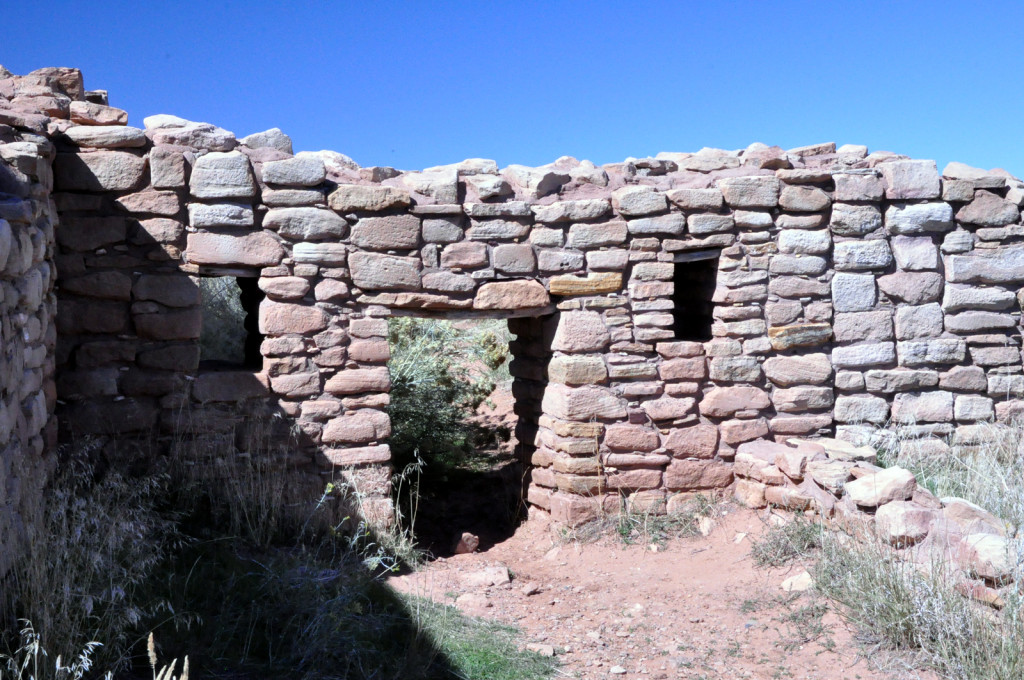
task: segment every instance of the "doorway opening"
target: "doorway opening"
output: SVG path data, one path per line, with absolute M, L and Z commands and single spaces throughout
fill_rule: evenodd
M 397 503 L 421 547 L 437 557 L 454 554 L 464 534 L 474 536 L 483 550 L 511 535 L 524 515 L 524 482 L 539 418 L 539 390 L 521 388 L 522 350 L 531 319 L 480 318 L 476 317 L 452 319 L 399 316 L 389 320 L 390 370 L 392 381 L 390 410 L 392 431 L 389 441 L 396 473 L 406 475 Z M 536 394 L 536 405 L 520 397 L 523 392 Z
M 712 338 L 712 330 L 714 305 L 712 301 L 716 286 L 720 249 L 711 249 L 686 252 L 677 254 L 675 259 L 674 272 L 673 313 L 674 320 L 673 331 L 677 340 L 705 342 Z
M 237 276 L 202 276 L 197 278 L 202 302 L 202 326 L 200 336 L 200 368 L 205 369 L 248 369 L 259 370 L 262 366 L 261 345 L 264 337 L 259 330 L 259 307 L 264 295 L 258 286 L 258 278 Z

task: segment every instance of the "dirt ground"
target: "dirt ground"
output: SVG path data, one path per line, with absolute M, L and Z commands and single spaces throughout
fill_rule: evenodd
M 595 540 L 584 541 L 551 529 L 543 517 L 535 517 L 520 525 L 513 535 L 483 552 L 436 559 L 417 572 L 392 578 L 393 588 L 459 606 L 466 613 L 511 624 L 520 628 L 525 646 L 558 656 L 564 677 L 736 678 L 851 679 L 933 678 L 898 668 L 892 658 L 865 658 L 871 652 L 856 641 L 850 628 L 814 591 L 785 593 L 781 582 L 805 571 L 806 563 L 777 569 L 757 569 L 750 556 L 752 541 L 769 529 L 769 517 L 754 511 L 727 506 L 707 536 L 673 539 L 663 544 L 627 544 L 611 529 Z M 881 660 L 888 670 L 877 668 Z

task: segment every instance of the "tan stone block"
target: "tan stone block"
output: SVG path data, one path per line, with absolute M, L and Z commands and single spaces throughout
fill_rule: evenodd
M 545 307 L 550 304 L 550 299 L 543 285 L 536 281 L 530 280 L 514 280 L 510 281 L 493 282 L 484 284 L 478 289 L 473 302 L 473 308 L 484 310 L 512 310 Z
M 589 295 L 618 292 L 622 289 L 622 274 L 618 272 L 595 272 L 582 277 L 570 275 L 562 275 L 551 277 L 549 284 L 550 294 L 563 296 L 580 295 Z
M 375 367 L 360 369 L 346 369 L 339 372 L 327 381 L 324 388 L 326 392 L 334 394 L 357 394 L 365 392 L 386 392 L 390 390 L 391 380 L 387 367 Z
M 390 463 L 391 459 L 390 447 L 386 444 L 372 446 L 348 448 L 334 448 L 322 449 L 322 454 L 329 464 L 337 466 L 380 464 Z
M 667 468 L 664 474 L 664 481 L 666 488 L 673 490 L 686 490 L 724 488 L 733 482 L 733 473 L 732 466 L 721 462 L 706 460 L 673 460 Z

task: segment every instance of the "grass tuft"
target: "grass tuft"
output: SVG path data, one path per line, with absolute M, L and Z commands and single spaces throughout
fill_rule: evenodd
M 823 526 L 801 514 L 797 514 L 787 523 L 770 528 L 761 539 L 752 539 L 751 557 L 758 567 L 780 567 L 799 559 L 811 556 L 814 551 L 821 547 L 824 534 Z

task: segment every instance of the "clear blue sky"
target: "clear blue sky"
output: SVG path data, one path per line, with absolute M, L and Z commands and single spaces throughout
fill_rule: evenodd
M 148 114 L 169 113 L 222 125 L 240 136 L 277 125 L 294 138 L 296 150 L 334 149 L 365 165 L 390 165 L 410 170 L 476 156 L 537 166 L 566 154 L 604 163 L 663 151 L 695 151 L 703 146 L 740 148 L 757 141 L 788 147 L 820 142 L 857 143 L 945 163 L 952 159 L 987 168 L 999 166 L 1024 177 L 1024 77 L 1024 2 L 758 2 L 530 1 L 414 2 L 342 1 L 56 2 L 7 2 L 1 63 L 18 74 L 49 64 L 82 68 L 87 87 L 109 89 L 112 104 L 127 109 L 135 126 Z

